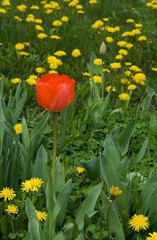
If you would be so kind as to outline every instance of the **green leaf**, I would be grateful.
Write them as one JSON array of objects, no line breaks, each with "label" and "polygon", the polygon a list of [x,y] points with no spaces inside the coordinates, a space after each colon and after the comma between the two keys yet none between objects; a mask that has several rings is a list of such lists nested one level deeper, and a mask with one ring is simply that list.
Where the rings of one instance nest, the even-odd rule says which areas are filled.
[{"label": "green leaf", "polygon": [[97,158],[93,158],[95,159],[91,159],[87,161],[82,160],[81,163],[88,172],[89,176],[91,179],[95,179],[95,180],[100,177],[100,166],[99,159]]},{"label": "green leaf", "polygon": [[112,166],[116,171],[120,162],[120,157],[116,147],[112,139],[108,134],[105,139],[104,146],[104,154],[110,161],[112,165]]},{"label": "green leaf", "polygon": [[82,234],[83,233],[80,233],[75,240],[84,240],[84,238]]},{"label": "green leaf", "polygon": [[124,186],[118,178],[114,169],[110,161],[107,157],[102,155],[100,159],[100,166],[102,178],[103,181],[106,182],[108,190],[109,193],[110,191],[110,187],[115,186],[113,187],[117,187],[117,186],[122,190],[122,194],[117,198],[117,200],[121,206],[122,205],[125,209],[128,209],[128,200],[127,187]]},{"label": "green leaf", "polygon": [[63,240],[70,240],[72,236],[72,232],[74,228],[74,224],[72,223],[70,223],[66,225],[63,227]]},{"label": "green leaf", "polygon": [[149,140],[149,138],[147,138],[144,142],[138,154],[137,158],[137,162],[140,162],[143,158],[146,151]]},{"label": "green leaf", "polygon": [[47,154],[45,148],[42,146],[41,146],[38,151],[37,154],[33,170],[32,177],[37,177],[42,179],[44,183],[45,188],[46,187],[48,179],[47,174],[47,170],[46,165],[48,160],[47,159]]},{"label": "green leaf", "polygon": [[[121,224],[116,208],[116,203],[112,203],[109,214],[108,225],[110,234],[114,232],[117,240],[125,240],[125,237],[122,224]],[[108,208],[110,203],[109,203],[107,198],[104,192],[103,191],[101,195],[102,197],[102,202],[103,206],[102,208],[102,212],[104,212],[104,218],[106,221],[107,212]]]},{"label": "green leaf", "polygon": [[56,185],[55,187],[57,192],[60,192],[63,187],[65,184],[64,168],[64,166],[62,166],[62,163],[61,165],[59,158],[56,165],[56,174],[55,172],[56,176],[56,178],[55,182],[56,180]]},{"label": "green leaf", "polygon": [[65,218],[66,210],[70,194],[71,194],[72,188],[72,180],[70,179],[65,185],[59,195],[57,199],[58,203],[59,201],[60,206],[60,210],[57,216],[56,222],[56,226],[61,227]]},{"label": "green leaf", "polygon": [[30,217],[28,225],[28,229],[30,233],[30,236],[31,240],[41,240],[39,228],[39,224],[38,220],[37,220],[32,217]]},{"label": "green leaf", "polygon": [[85,214],[89,212],[89,211],[93,211],[97,200],[100,194],[101,189],[102,187],[102,183],[100,183],[94,187],[93,188],[89,195],[88,196],[82,203],[78,209],[76,213],[76,219],[75,221],[78,227],[79,231],[81,231],[83,229],[84,225],[84,218]]},{"label": "green leaf", "polygon": [[148,86],[147,89],[147,95],[143,100],[141,104],[141,107],[145,109],[148,109],[149,111],[151,101],[153,96],[155,93],[154,89]]},{"label": "green leaf", "polygon": [[4,122],[0,120],[0,126],[4,129],[2,130],[7,130],[7,131],[10,135],[16,139],[17,135],[16,137],[16,133],[14,129],[9,122]]},{"label": "green leaf", "polygon": [[28,218],[32,217],[37,220],[38,220],[36,213],[35,208],[32,202],[28,197],[26,200],[26,206],[25,204],[26,211]]},{"label": "green leaf", "polygon": [[13,232],[9,233],[8,237],[10,238],[8,239],[16,239],[17,236],[16,233],[11,233]]},{"label": "green leaf", "polygon": [[123,156],[127,153],[129,146],[130,140],[132,136],[135,129],[136,124],[135,120],[134,120],[130,122],[124,130],[119,138],[119,143],[122,156]]},{"label": "green leaf", "polygon": [[27,99],[27,91],[25,91],[22,96],[21,100],[18,102],[16,107],[14,111],[14,115],[17,122],[18,121],[23,109]]},{"label": "green leaf", "polygon": [[22,144],[24,145],[25,149],[27,149],[29,144],[30,144],[29,133],[27,125],[25,118],[23,118],[22,121]]},{"label": "green leaf", "polygon": [[20,100],[21,88],[21,83],[19,83],[15,94],[16,102],[16,106]]}]

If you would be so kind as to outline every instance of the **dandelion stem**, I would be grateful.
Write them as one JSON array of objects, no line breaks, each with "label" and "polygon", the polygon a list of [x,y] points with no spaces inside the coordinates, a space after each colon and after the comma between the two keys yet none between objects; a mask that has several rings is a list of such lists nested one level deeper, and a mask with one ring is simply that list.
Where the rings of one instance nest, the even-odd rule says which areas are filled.
[{"label": "dandelion stem", "polygon": [[108,229],[109,215],[110,209],[112,205],[113,202],[111,202],[113,201],[109,202],[107,213],[106,220],[106,230],[108,231],[110,229]]},{"label": "dandelion stem", "polygon": [[15,233],[14,225],[12,215],[11,217],[11,224],[13,233]]}]

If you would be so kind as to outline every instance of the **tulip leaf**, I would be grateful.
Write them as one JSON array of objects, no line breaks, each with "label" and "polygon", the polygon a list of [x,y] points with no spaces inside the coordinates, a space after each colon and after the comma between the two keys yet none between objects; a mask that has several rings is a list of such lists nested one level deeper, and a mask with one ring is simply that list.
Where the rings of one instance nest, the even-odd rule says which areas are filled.
[{"label": "tulip leaf", "polygon": [[127,153],[129,146],[130,140],[132,136],[135,129],[136,124],[135,120],[134,120],[130,122],[124,130],[119,138],[119,143],[122,156],[123,156]]},{"label": "tulip leaf", "polygon": [[112,139],[108,134],[105,139],[104,146],[104,155],[109,159],[112,164],[112,166],[116,171],[120,162],[120,157],[114,142],[113,141]]},{"label": "tulip leaf", "polygon": [[84,240],[84,238],[81,232],[77,237],[77,238],[74,239],[76,240]]},{"label": "tulip leaf", "polygon": [[149,111],[151,101],[153,96],[155,93],[154,89],[148,86],[147,89],[147,94],[145,98],[143,100],[141,104],[141,107],[145,109],[148,109]]},{"label": "tulip leaf", "polygon": [[128,198],[127,189],[121,182],[118,178],[114,169],[110,161],[106,156],[102,155],[100,159],[100,165],[102,180],[107,183],[108,192],[110,192],[110,187],[115,186],[113,187],[117,187],[117,186],[122,190],[122,194],[118,197],[117,202],[118,200],[119,204],[123,206],[123,208],[127,209],[128,207]]},{"label": "tulip leaf", "polygon": [[102,187],[102,183],[100,183],[94,187],[93,188],[89,195],[88,196],[82,203],[78,209],[76,213],[76,219],[75,221],[78,227],[79,231],[81,231],[83,229],[84,225],[84,218],[85,214],[89,212],[89,211],[93,211],[97,200],[100,194],[101,189]]},{"label": "tulip leaf", "polygon": [[149,140],[149,138],[147,138],[144,142],[138,154],[137,158],[137,162],[140,162],[143,158],[146,151]]},{"label": "tulip leaf", "polygon": [[100,177],[100,166],[99,159],[97,158],[93,158],[95,159],[91,159],[87,161],[82,160],[81,163],[88,172],[89,176],[91,179],[95,179],[95,180]]},{"label": "tulip leaf", "polygon": [[23,118],[22,121],[22,144],[24,145],[25,149],[27,149],[29,144],[30,144],[29,133],[27,125],[25,118]]},{"label": "tulip leaf", "polygon": [[56,226],[61,227],[63,223],[65,217],[66,211],[67,206],[70,194],[72,190],[72,180],[70,179],[65,185],[62,190],[58,196],[57,201],[59,202],[60,206],[60,210],[57,216],[56,222]]},{"label": "tulip leaf", "polygon": [[44,183],[45,188],[48,180],[47,177],[47,171],[46,167],[47,161],[47,154],[45,148],[42,146],[41,146],[38,151],[37,154],[33,170],[32,177],[37,177],[42,179]]},{"label": "tulip leaf", "polygon": [[63,187],[65,184],[65,177],[64,170],[64,166],[62,166],[62,163],[61,165],[59,158],[56,165],[56,174],[55,172],[56,176],[56,185],[55,187],[57,192],[60,192]]},{"label": "tulip leaf", "polygon": [[18,121],[22,111],[27,99],[27,92],[26,89],[22,96],[21,100],[18,102],[14,111],[14,115],[17,122]]},{"label": "tulip leaf", "polygon": [[[123,227],[118,216],[118,214],[114,203],[111,204],[113,205],[111,205],[109,214],[108,223],[109,232],[111,233],[114,232],[115,234],[116,239],[119,240],[125,240],[125,236],[124,234]],[[110,203],[109,203],[107,198],[104,192],[103,191],[101,195],[102,197],[102,202],[103,206],[102,208],[105,221],[106,220],[107,212],[108,208]]]},{"label": "tulip leaf", "polygon": [[39,224],[38,220],[37,220],[32,217],[30,217],[28,225],[28,229],[30,233],[30,239],[33,240],[42,240],[40,236],[39,228]]}]

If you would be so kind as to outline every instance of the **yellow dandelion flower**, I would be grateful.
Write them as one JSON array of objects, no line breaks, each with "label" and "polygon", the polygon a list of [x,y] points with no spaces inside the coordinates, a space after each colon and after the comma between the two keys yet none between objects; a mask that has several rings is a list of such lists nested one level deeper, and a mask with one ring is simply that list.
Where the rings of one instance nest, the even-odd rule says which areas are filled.
[{"label": "yellow dandelion flower", "polygon": [[125,62],[126,67],[127,66],[131,66],[133,64],[130,62]]},{"label": "yellow dandelion flower", "polygon": [[109,18],[103,18],[103,21],[108,22],[109,20]]},{"label": "yellow dandelion flower", "polygon": [[31,182],[30,180],[26,180],[25,182],[22,182],[21,187],[22,192],[25,192],[23,191],[27,192],[31,191],[32,187]]},{"label": "yellow dandelion flower", "polygon": [[78,173],[78,174],[82,174],[85,170],[85,169],[81,167],[77,167],[76,169]]},{"label": "yellow dandelion flower", "polygon": [[50,70],[49,73],[54,73],[58,74],[58,72],[54,70]]},{"label": "yellow dandelion flower", "polygon": [[78,49],[74,49],[72,52],[72,56],[75,57],[75,58],[80,56],[81,54],[80,50]]},{"label": "yellow dandelion flower", "polygon": [[22,43],[18,43],[15,45],[15,49],[19,50],[23,50],[24,48],[24,44]]},{"label": "yellow dandelion flower", "polygon": [[97,0],[89,0],[89,4],[97,4]]},{"label": "yellow dandelion flower", "polygon": [[132,84],[128,86],[128,90],[135,90],[137,88],[136,85]]},{"label": "yellow dandelion flower", "polygon": [[31,191],[38,191],[41,186],[42,186],[43,182],[41,179],[37,178],[31,178],[30,182],[31,186]]},{"label": "yellow dandelion flower", "polygon": [[32,5],[31,8],[33,10],[39,10],[39,6],[35,5]]},{"label": "yellow dandelion flower", "polygon": [[58,51],[54,53],[54,55],[59,57],[67,55],[66,54],[66,52],[62,51]]},{"label": "yellow dandelion flower", "polygon": [[140,36],[138,39],[138,41],[145,41],[147,38],[144,36]]},{"label": "yellow dandelion flower", "polygon": [[113,42],[113,38],[111,37],[106,37],[106,42],[110,43]]},{"label": "yellow dandelion flower", "polygon": [[149,221],[148,217],[145,217],[145,216],[141,214],[137,215],[136,214],[129,220],[129,224],[132,229],[137,232],[140,232],[140,230],[147,230],[149,226]]},{"label": "yellow dandelion flower", "polygon": [[20,51],[18,52],[20,56],[29,56],[29,53],[28,53],[24,51]]},{"label": "yellow dandelion flower", "polygon": [[21,79],[19,78],[15,78],[10,81],[14,84],[18,84],[17,83],[21,82]]},{"label": "yellow dandelion flower", "polygon": [[63,23],[59,20],[54,20],[56,21],[53,21],[52,25],[55,26],[61,26],[62,24]]},{"label": "yellow dandelion flower", "polygon": [[36,85],[37,80],[36,82],[36,80],[32,78],[29,78],[25,81],[30,85]]},{"label": "yellow dandelion flower", "polygon": [[50,38],[52,39],[59,40],[61,38],[57,35],[51,35]]},{"label": "yellow dandelion flower", "polygon": [[42,39],[47,38],[47,34],[44,33],[40,33],[36,36],[40,39]]},{"label": "yellow dandelion flower", "polygon": [[129,23],[133,23],[136,22],[132,19],[127,19],[126,22]]},{"label": "yellow dandelion flower", "polygon": [[135,26],[137,28],[142,28],[144,26],[140,23],[136,23]]},{"label": "yellow dandelion flower", "polygon": [[38,24],[42,24],[43,22],[43,20],[41,19],[37,19],[34,21]]},{"label": "yellow dandelion flower", "polygon": [[106,92],[109,92],[111,88],[112,87],[112,91],[115,92],[116,92],[116,88],[115,87],[109,86],[107,87],[106,88]]},{"label": "yellow dandelion flower", "polygon": [[69,20],[70,19],[66,16],[63,16],[61,19],[62,22],[68,22]]},{"label": "yellow dandelion flower", "polygon": [[0,8],[0,13],[4,14],[8,12],[3,8]]},{"label": "yellow dandelion flower", "polygon": [[121,99],[119,100],[126,101],[130,100],[130,98],[129,94],[125,93],[120,94],[118,97]]},{"label": "yellow dandelion flower", "polygon": [[16,124],[14,127],[14,129],[16,133],[17,134],[21,134],[22,132],[22,124]]},{"label": "yellow dandelion flower", "polygon": [[123,55],[119,55],[121,54],[117,55],[116,55],[115,59],[118,60],[119,60],[123,59]]},{"label": "yellow dandelion flower", "polygon": [[146,79],[146,75],[142,73],[137,73],[133,78],[133,80],[137,83],[141,85],[144,85]]},{"label": "yellow dandelion flower", "polygon": [[37,67],[36,70],[37,73],[44,73],[45,71],[45,69],[41,67]]},{"label": "yellow dandelion flower", "polygon": [[44,31],[44,28],[43,27],[39,25],[35,25],[35,29],[39,31]]},{"label": "yellow dandelion flower", "polygon": [[14,16],[14,19],[20,22],[22,21],[22,18],[18,17],[19,16]]},{"label": "yellow dandelion flower", "polygon": [[36,211],[37,217],[39,221],[41,221],[46,220],[47,216],[46,212],[37,211],[36,209]]},{"label": "yellow dandelion flower", "polygon": [[101,28],[104,24],[104,22],[100,20],[97,20],[92,26],[92,28],[96,28],[94,29]]},{"label": "yellow dandelion flower", "polygon": [[122,55],[126,56],[128,53],[128,51],[124,49],[120,49],[118,53],[121,55]]},{"label": "yellow dandelion flower", "polygon": [[138,66],[134,65],[132,65],[129,69],[129,70],[137,72],[142,72],[142,71]]},{"label": "yellow dandelion flower", "polygon": [[111,197],[115,197],[114,198],[119,196],[122,192],[123,191],[118,188],[120,187],[116,187],[112,186],[111,188],[110,186],[110,191]]},{"label": "yellow dandelion flower", "polygon": [[100,76],[93,76],[93,78],[94,82],[98,84],[98,83],[102,83],[102,77]]},{"label": "yellow dandelion flower", "polygon": [[86,72],[82,73],[83,76],[90,77],[90,73]]},{"label": "yellow dandelion flower", "polygon": [[117,69],[121,68],[121,64],[117,62],[113,62],[115,63],[111,63],[110,66],[112,69]]},{"label": "yellow dandelion flower", "polygon": [[7,187],[4,187],[6,188],[2,188],[4,189],[0,191],[0,198],[4,198],[4,200],[5,202],[8,198],[9,201],[13,199],[16,195],[14,190],[11,188],[11,189]]},{"label": "yellow dandelion flower", "polygon": [[125,47],[129,49],[133,47],[133,44],[131,43],[127,43]]},{"label": "yellow dandelion flower", "polygon": [[153,71],[157,72],[157,68],[152,68],[152,72]]},{"label": "yellow dandelion flower", "polygon": [[128,70],[123,73],[127,76],[131,76],[131,71]]},{"label": "yellow dandelion flower", "polygon": [[21,12],[25,12],[27,8],[27,6],[23,4],[19,5],[18,4],[17,9]]},{"label": "yellow dandelion flower", "polygon": [[8,206],[8,207],[5,211],[9,214],[18,214],[19,210],[18,207],[13,204],[9,205]]},{"label": "yellow dandelion flower", "polygon": [[152,232],[154,233],[149,233],[149,237],[146,238],[146,240],[157,240],[157,232]]},{"label": "yellow dandelion flower", "polygon": [[123,41],[119,41],[118,43],[117,41],[117,45],[121,47],[125,47],[127,43],[128,42]]},{"label": "yellow dandelion flower", "polygon": [[98,66],[102,65],[103,64],[102,59],[94,59],[93,63]]},{"label": "yellow dandelion flower", "polygon": [[128,79],[124,78],[122,78],[121,81],[122,84],[130,84],[130,81]]}]

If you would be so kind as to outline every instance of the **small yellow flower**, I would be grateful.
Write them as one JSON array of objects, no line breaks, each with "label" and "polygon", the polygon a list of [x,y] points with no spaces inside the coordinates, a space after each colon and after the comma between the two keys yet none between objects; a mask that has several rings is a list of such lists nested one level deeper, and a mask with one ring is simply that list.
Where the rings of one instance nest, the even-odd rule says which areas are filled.
[{"label": "small yellow flower", "polygon": [[128,42],[123,41],[119,41],[118,43],[117,41],[117,45],[121,47],[125,47],[127,43]]},{"label": "small yellow flower", "polygon": [[99,66],[103,64],[102,59],[94,59],[94,62],[93,63],[98,66]]},{"label": "small yellow flower", "polygon": [[37,211],[36,209],[36,211],[37,217],[39,221],[41,221],[46,220],[47,216],[46,212]]},{"label": "small yellow flower", "polygon": [[129,220],[129,224],[132,229],[137,232],[140,232],[140,230],[144,230],[148,229],[149,225],[149,221],[148,217],[145,217],[145,216],[141,214],[137,215],[136,214]]},{"label": "small yellow flower", "polygon": [[24,51],[20,51],[18,52],[20,56],[29,56],[29,53],[28,53]]},{"label": "small yellow flower", "polygon": [[132,19],[127,19],[126,22],[129,23],[133,23],[136,22]]},{"label": "small yellow flower", "polygon": [[43,185],[43,181],[41,179],[37,178],[31,178],[30,182],[31,186],[31,191],[38,191],[41,186]]},{"label": "small yellow flower", "polygon": [[36,80],[32,78],[29,78],[25,81],[30,85],[36,85],[37,80],[36,82]]},{"label": "small yellow flower", "polygon": [[77,167],[76,169],[78,173],[78,174],[82,174],[85,170],[85,169],[81,167]]},{"label": "small yellow flower", "polygon": [[21,187],[22,192],[25,192],[23,191],[27,192],[31,191],[32,186],[31,185],[31,181],[29,180],[25,180],[25,182],[22,182]]},{"label": "small yellow flower", "polygon": [[62,22],[68,22],[69,20],[70,19],[66,16],[63,16],[61,19]]},{"label": "small yellow flower", "polygon": [[14,16],[14,19],[20,22],[23,20],[19,17],[17,16],[16,16]]},{"label": "small yellow flower", "polygon": [[118,69],[121,68],[121,64],[117,62],[113,63],[112,64],[111,62],[110,67],[114,69]]},{"label": "small yellow flower", "polygon": [[42,39],[47,38],[47,34],[44,33],[40,33],[36,36],[40,39]]},{"label": "small yellow flower", "polygon": [[22,132],[22,124],[16,124],[14,127],[14,129],[16,133],[17,134],[21,134]]},{"label": "small yellow flower", "polygon": [[43,20],[41,19],[37,19],[34,21],[38,24],[42,24],[43,22]]},{"label": "small yellow flower", "polygon": [[125,101],[126,101],[130,100],[130,96],[126,93],[123,93],[118,96],[120,99],[120,100]]},{"label": "small yellow flower", "polygon": [[128,53],[128,51],[124,49],[120,49],[118,53],[121,55],[122,55],[126,56]]},{"label": "small yellow flower", "polygon": [[106,37],[106,42],[110,43],[113,42],[113,38],[111,37]]},{"label": "small yellow flower", "polygon": [[8,207],[5,211],[9,214],[18,214],[19,210],[18,207],[13,204],[9,205],[8,206]]},{"label": "small yellow flower", "polygon": [[8,12],[3,8],[0,8],[0,13],[4,14]]},{"label": "small yellow flower", "polygon": [[62,24],[63,23],[59,20],[54,20],[56,21],[53,21],[52,25],[55,26],[61,26]]},{"label": "small yellow flower", "polygon": [[109,92],[111,88],[112,87],[112,91],[115,92],[116,92],[116,88],[115,87],[109,86],[107,87],[106,88],[106,92]]},{"label": "small yellow flower", "polygon": [[18,4],[17,9],[21,12],[25,12],[27,8],[27,6],[23,4],[19,5]]},{"label": "small yellow flower", "polygon": [[35,25],[35,29],[39,31],[44,31],[44,28],[43,27],[39,25]]},{"label": "small yellow flower", "polygon": [[14,84],[18,84],[17,83],[21,82],[21,79],[19,78],[15,78],[10,81]]},{"label": "small yellow flower", "polygon": [[98,83],[102,83],[102,77],[100,76],[93,76],[93,78],[94,82],[98,84]]},{"label": "small yellow flower", "polygon": [[75,58],[80,56],[81,54],[80,50],[78,49],[74,49],[72,52],[72,56],[75,57]]},{"label": "small yellow flower", "polygon": [[15,46],[16,49],[19,50],[23,50],[24,48],[24,44],[22,43],[17,43]]},{"label": "small yellow flower", "polygon": [[103,21],[108,22],[109,20],[109,18],[103,18]]},{"label": "small yellow flower", "polygon": [[152,232],[154,233],[149,233],[149,237],[146,238],[146,240],[157,240],[157,232]]},{"label": "small yellow flower", "polygon": [[146,75],[142,73],[137,73],[133,78],[135,82],[141,85],[144,85],[146,79]]},{"label": "small yellow flower", "polygon": [[45,71],[45,69],[41,67],[37,67],[36,70],[37,73],[44,73]]},{"label": "small yellow flower", "polygon": [[133,90],[137,88],[136,85],[132,84],[128,86],[128,90]]},{"label": "small yellow flower", "polygon": [[140,36],[138,39],[138,41],[145,41],[147,38],[144,36]]},{"label": "small yellow flower", "polygon": [[83,76],[89,77],[90,75],[90,73],[86,72],[82,73]]},{"label": "small yellow flower", "polygon": [[54,53],[54,55],[60,57],[61,56],[65,56],[66,54],[66,52],[62,51],[58,51]]},{"label": "small yellow flower", "polygon": [[50,38],[52,39],[59,40],[61,38],[57,35],[51,35]]},{"label": "small yellow flower", "polygon": [[152,72],[153,71],[157,72],[157,68],[152,68]]},{"label": "small yellow flower", "polygon": [[116,187],[112,186],[111,188],[110,186],[110,192],[111,196],[115,198],[119,196],[122,192],[123,191],[118,188],[120,187]]},{"label": "small yellow flower", "polygon": [[119,60],[123,59],[123,55],[117,54],[119,55],[116,55],[115,59],[118,60]]},{"label": "small yellow flower", "polygon": [[10,190],[7,186],[6,188],[2,188],[4,189],[0,191],[0,198],[4,198],[4,200],[5,202],[8,198],[9,201],[13,199],[16,195],[14,190],[11,188]]}]

